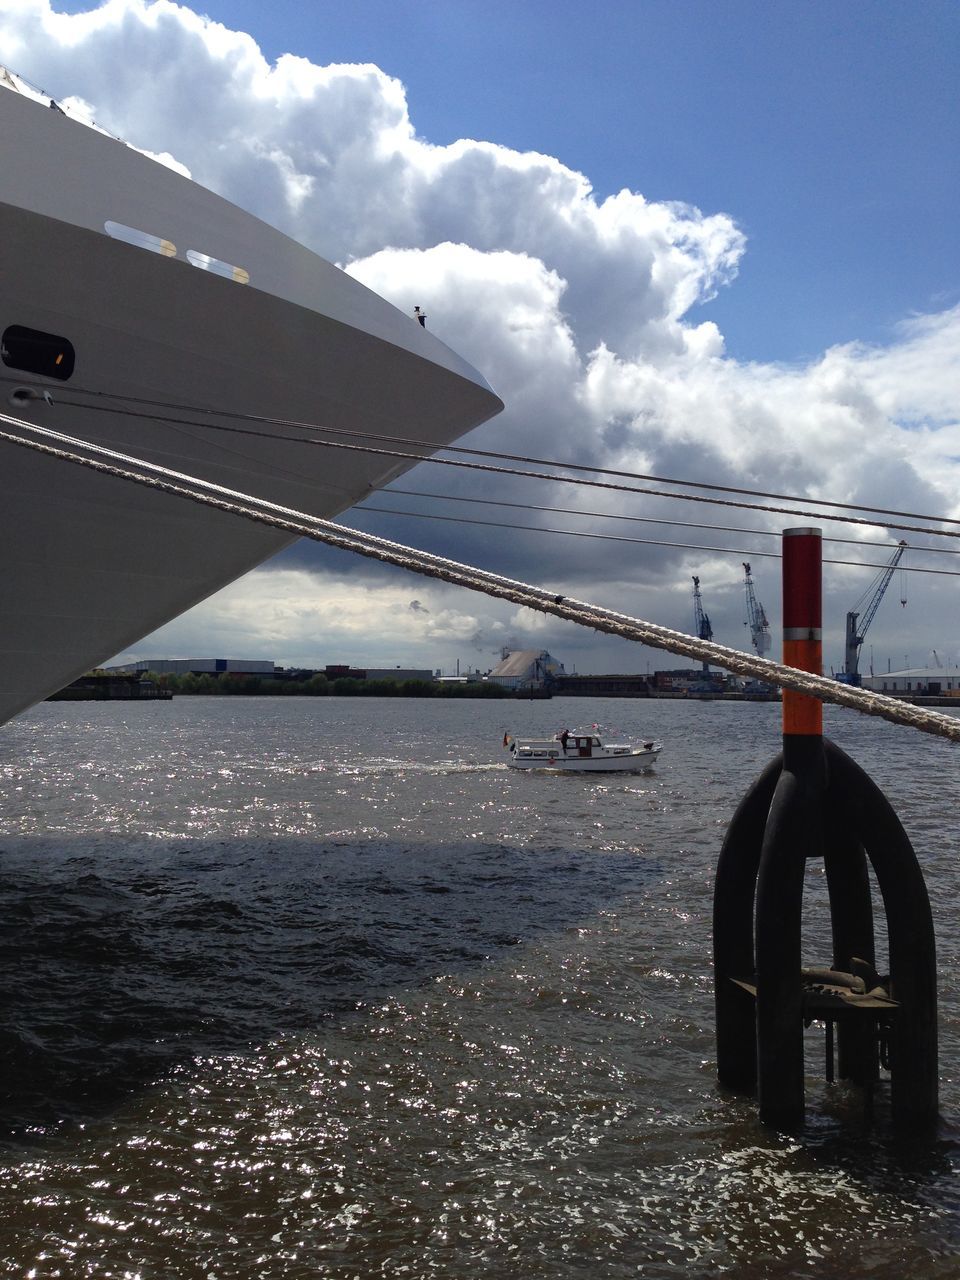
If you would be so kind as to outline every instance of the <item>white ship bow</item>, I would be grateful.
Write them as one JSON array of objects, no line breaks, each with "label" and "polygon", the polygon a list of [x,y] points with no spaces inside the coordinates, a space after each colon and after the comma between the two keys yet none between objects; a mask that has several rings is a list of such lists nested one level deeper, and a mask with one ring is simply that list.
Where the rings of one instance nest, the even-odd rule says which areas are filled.
[{"label": "white ship bow", "polygon": [[[375,453],[323,447],[306,427],[250,421],[249,415],[443,446],[501,410],[502,404],[478,373],[427,330],[318,256],[220,198],[137,152],[23,94],[0,90],[0,405],[32,422],[318,516],[333,517],[413,464]],[[278,532],[0,441],[0,723],[63,686],[266,559],[290,540]],[[343,434],[341,442],[363,444],[357,435]]]}]

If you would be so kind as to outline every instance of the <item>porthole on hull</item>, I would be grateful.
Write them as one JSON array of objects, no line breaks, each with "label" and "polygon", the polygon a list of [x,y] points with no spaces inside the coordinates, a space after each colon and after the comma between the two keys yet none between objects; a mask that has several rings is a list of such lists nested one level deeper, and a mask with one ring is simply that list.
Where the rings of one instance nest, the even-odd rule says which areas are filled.
[{"label": "porthole on hull", "polygon": [[108,220],[104,224],[104,228],[111,237],[168,257],[176,256],[176,246],[170,241],[139,229]]},{"label": "porthole on hull", "polygon": [[186,258],[194,266],[243,284],[249,283],[249,274],[244,268],[232,265],[196,250],[191,249],[186,251]]},{"label": "porthole on hull", "polygon": [[75,364],[75,352],[71,343],[63,337],[17,325],[12,325],[5,329],[0,340],[0,358],[7,367],[64,381],[71,377]]}]

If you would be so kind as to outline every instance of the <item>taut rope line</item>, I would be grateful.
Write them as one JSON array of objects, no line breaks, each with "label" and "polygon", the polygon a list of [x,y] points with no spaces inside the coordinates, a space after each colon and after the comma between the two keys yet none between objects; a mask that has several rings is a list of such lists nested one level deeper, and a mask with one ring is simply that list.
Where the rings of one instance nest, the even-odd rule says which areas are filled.
[{"label": "taut rope line", "polygon": [[[605,475],[719,492],[805,503],[811,505],[958,525],[960,519],[823,499],[806,498],[798,495],[744,488],[542,458],[481,449],[452,444],[438,447],[435,442],[371,432],[329,427],[316,423],[266,415],[240,412],[118,394],[71,384],[72,390],[85,396],[116,401],[121,407],[107,409],[99,405],[99,412],[110,412],[178,425],[209,426],[210,422],[169,417],[170,411],[196,414],[209,419],[213,416],[338,436],[425,449],[427,453],[422,455],[398,454],[389,456],[414,457],[427,461],[440,461],[431,456],[436,451],[550,467],[587,474]],[[57,402],[83,408],[98,408],[83,401],[66,399],[60,391]],[[168,411],[160,414],[149,414],[130,409],[129,405],[141,405]],[[245,433],[267,438],[282,438],[294,442],[298,437],[275,437],[263,432]],[[337,447],[330,442],[304,438],[300,442]],[[826,512],[807,512],[808,517],[832,519]],[[21,380],[0,374],[0,382],[13,383]],[[537,476],[533,477],[565,481],[563,476]],[[885,521],[860,521],[886,528]],[[654,496],[683,497],[679,494],[661,495],[654,490]],[[235,428],[217,425],[215,429],[229,431]],[[504,469],[504,474],[528,474]],[[926,531],[938,535],[941,530],[933,529]]]},{"label": "taut rope line", "polygon": [[[606,633],[719,666],[728,670],[960,743],[960,719],[908,704],[705,640],[367,534],[126,455],[0,413],[0,423],[58,442],[53,445],[0,430],[0,440],[269,526],[524,606]],[[74,452],[73,448],[83,449],[97,458]]]},{"label": "taut rope line", "polygon": [[[320,437],[276,435],[270,432],[206,421],[194,421],[113,406],[89,406],[85,402],[58,395],[57,403],[80,408],[93,408],[99,413],[163,422],[176,427],[191,426],[213,431],[377,456],[401,459],[504,476],[511,476],[647,496],[767,513],[796,516],[805,520],[815,519],[960,540],[960,531],[933,528],[860,516],[849,516],[802,508],[768,505],[673,491],[577,477],[435,456],[436,452],[453,451],[454,447],[435,446],[425,442],[423,448],[436,450],[434,454],[346,443]],[[959,525],[960,520],[920,515],[916,518]],[[720,489],[724,486],[701,485],[697,482],[667,480],[668,483]],[[347,434],[332,428],[316,427],[321,434]],[[799,497],[790,500],[817,506],[819,500]],[[575,464],[548,462],[551,467],[573,469]],[[826,501],[819,504],[833,507],[850,505]],[[580,467],[576,470],[606,470]],[[729,492],[749,492],[730,488]],[[282,426],[285,420],[275,420]],[[475,454],[486,451],[470,450]],[[492,456],[513,457],[505,454]],[[206,410],[212,414],[220,411]]]}]

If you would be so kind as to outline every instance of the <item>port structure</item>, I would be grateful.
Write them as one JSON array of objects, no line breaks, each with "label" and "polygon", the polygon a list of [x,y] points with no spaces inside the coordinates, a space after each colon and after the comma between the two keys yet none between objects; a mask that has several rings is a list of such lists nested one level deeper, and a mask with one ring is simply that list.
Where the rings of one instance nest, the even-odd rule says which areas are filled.
[{"label": "port structure", "polygon": [[[842,682],[856,686],[861,684],[859,669],[859,654],[867,632],[883,599],[894,573],[908,545],[905,540],[901,540],[888,563],[873,580],[853,609],[847,613],[846,618],[844,670],[839,677]],[[906,604],[905,597],[900,603]]]},{"label": "port structure", "polygon": [[[700,640],[713,641],[713,631],[708,615],[704,612],[700,590],[700,580],[698,576],[692,576],[694,606],[695,634]],[[705,660],[702,665],[703,675],[709,675],[709,663]]]},{"label": "port structure", "polygon": [[[756,1095],[761,1121],[779,1128],[797,1128],[804,1116],[804,1027],[822,1021],[826,1031],[826,1080],[835,1079],[834,1033],[839,1077],[861,1087],[871,1100],[881,1065],[889,1071],[891,1116],[897,1126],[910,1132],[932,1131],[937,1121],[938,1093],[935,941],[930,904],[919,863],[899,819],[875,782],[822,732],[822,703],[812,695],[783,689],[783,748],[744,796],[731,821],[719,856],[714,895],[714,957],[718,1081],[729,1090]],[[822,667],[822,566],[820,529],[785,529],[783,537],[783,660],[799,670],[818,674]],[[821,861],[826,877],[833,956],[826,964],[803,965],[802,904],[808,862]],[[870,869],[885,910],[889,974],[878,974]]]},{"label": "port structure", "polygon": [[762,605],[757,598],[751,574],[751,565],[747,562],[742,562],[745,573],[744,581],[746,601],[746,624],[750,629],[752,645],[759,656],[764,657],[770,651],[771,641],[769,623]]}]

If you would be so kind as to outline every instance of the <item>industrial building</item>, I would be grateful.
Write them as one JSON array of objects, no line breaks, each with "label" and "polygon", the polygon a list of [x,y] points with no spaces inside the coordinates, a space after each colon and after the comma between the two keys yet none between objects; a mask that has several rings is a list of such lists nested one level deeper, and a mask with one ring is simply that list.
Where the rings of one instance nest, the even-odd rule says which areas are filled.
[{"label": "industrial building", "polygon": [[163,659],[155,658],[105,668],[112,673],[131,674],[150,672],[157,674],[186,675],[218,675],[223,674],[273,676],[276,669],[275,662],[267,660],[246,660],[222,658]]},{"label": "industrial building", "polygon": [[566,674],[563,665],[544,650],[522,650],[513,652],[503,649],[501,662],[489,673],[488,680],[513,690],[541,689],[550,678]]},{"label": "industrial building", "polygon": [[433,681],[432,670],[395,667],[383,669],[366,668],[360,669],[344,664],[329,664],[322,668],[282,668],[271,660],[249,660],[222,658],[160,659],[154,658],[107,668],[113,674],[135,674],[149,672],[159,675],[206,675],[257,676],[287,680],[294,679],[303,680],[319,674],[330,680],[345,678],[376,681],[389,680],[401,682],[417,680]]},{"label": "industrial building", "polygon": [[367,668],[366,673],[366,679],[373,681],[391,680],[400,682],[417,681],[433,682],[435,678],[433,670],[429,669],[417,669],[396,667],[383,669]]},{"label": "industrial building", "polygon": [[895,695],[906,695],[940,697],[956,696],[960,701],[960,666],[912,668],[861,677],[862,687],[873,691]]}]

